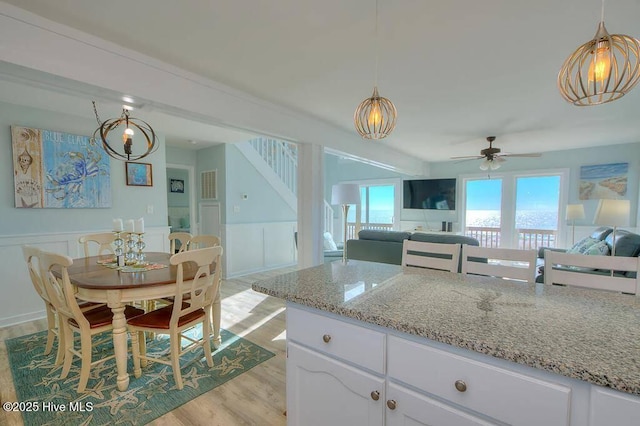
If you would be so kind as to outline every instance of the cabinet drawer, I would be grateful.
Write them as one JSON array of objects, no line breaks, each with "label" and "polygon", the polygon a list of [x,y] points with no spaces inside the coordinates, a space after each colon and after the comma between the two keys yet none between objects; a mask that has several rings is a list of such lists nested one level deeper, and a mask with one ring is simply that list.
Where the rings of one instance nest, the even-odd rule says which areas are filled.
[{"label": "cabinet drawer", "polygon": [[294,308],[287,307],[287,339],[304,345],[325,353],[348,361],[380,374],[384,374],[385,368],[385,334],[369,329]]},{"label": "cabinet drawer", "polygon": [[387,400],[394,403],[392,410],[387,405],[386,426],[424,425],[427,426],[491,426],[495,423],[490,423],[453,407],[449,405],[426,396],[394,384],[389,384],[387,392]]},{"label": "cabinet drawer", "polygon": [[[570,420],[570,407],[571,389],[567,387],[483,363],[424,345],[390,336],[388,340],[388,376],[482,414],[510,424],[535,426],[542,425],[568,425]],[[462,390],[456,389],[456,381]]]}]

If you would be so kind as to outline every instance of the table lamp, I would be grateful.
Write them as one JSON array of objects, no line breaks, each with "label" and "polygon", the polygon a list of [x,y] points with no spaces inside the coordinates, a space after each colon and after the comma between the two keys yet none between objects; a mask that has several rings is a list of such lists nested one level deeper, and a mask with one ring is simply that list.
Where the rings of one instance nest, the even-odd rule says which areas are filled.
[{"label": "table lamp", "polygon": [[612,256],[615,256],[615,244],[616,230],[617,226],[629,226],[630,206],[630,200],[605,199],[601,199],[597,208],[594,219],[594,224],[598,225],[613,226],[612,241]]},{"label": "table lamp", "polygon": [[584,204],[568,204],[566,207],[566,220],[571,221],[572,229],[572,245],[575,244],[575,221],[583,219],[585,218]]},{"label": "table lamp", "polygon": [[343,227],[344,235],[343,262],[346,262],[347,258],[347,216],[349,208],[351,204],[360,204],[360,189],[358,184],[341,184],[336,184],[332,186],[332,190],[331,205],[341,205],[343,213]]}]

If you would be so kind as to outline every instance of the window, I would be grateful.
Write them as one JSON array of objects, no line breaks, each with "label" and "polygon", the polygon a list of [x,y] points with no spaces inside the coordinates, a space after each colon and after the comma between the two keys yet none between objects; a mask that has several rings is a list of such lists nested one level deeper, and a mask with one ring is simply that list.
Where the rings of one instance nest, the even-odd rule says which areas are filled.
[{"label": "window", "polygon": [[535,173],[507,173],[491,178],[470,176],[463,179],[464,185],[464,212],[465,234],[478,239],[483,247],[506,247],[526,249],[536,249],[541,246],[555,247],[564,224],[560,220],[560,206],[566,204],[566,185],[568,170],[560,170]]},{"label": "window", "polygon": [[396,218],[399,217],[400,205],[400,200],[395,196],[400,193],[398,190],[399,182],[386,180],[382,181],[360,183],[361,200],[361,204],[354,209],[350,209],[347,217],[348,225],[348,239],[356,238],[358,230],[357,223],[359,223],[361,229],[369,229],[392,230],[396,228]]},{"label": "window", "polygon": [[500,240],[502,193],[502,179],[477,179],[477,180],[465,180],[466,207],[465,212],[465,233],[478,239],[483,247],[500,247]]}]

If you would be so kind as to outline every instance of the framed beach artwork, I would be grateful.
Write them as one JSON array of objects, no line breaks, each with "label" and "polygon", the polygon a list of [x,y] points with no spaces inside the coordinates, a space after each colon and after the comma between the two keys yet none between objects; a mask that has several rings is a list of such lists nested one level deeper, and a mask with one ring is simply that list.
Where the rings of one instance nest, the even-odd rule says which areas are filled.
[{"label": "framed beach artwork", "polygon": [[13,161],[15,208],[107,208],[111,206],[110,165],[109,157],[95,140],[90,137],[54,131],[17,126],[11,126]]},{"label": "framed beach artwork", "polygon": [[628,167],[628,163],[612,163],[608,164],[581,166],[580,171],[579,194],[579,200],[602,199],[621,199],[625,198],[627,193]]},{"label": "framed beach artwork", "polygon": [[126,184],[130,186],[153,186],[152,175],[152,164],[146,163],[126,162]]}]

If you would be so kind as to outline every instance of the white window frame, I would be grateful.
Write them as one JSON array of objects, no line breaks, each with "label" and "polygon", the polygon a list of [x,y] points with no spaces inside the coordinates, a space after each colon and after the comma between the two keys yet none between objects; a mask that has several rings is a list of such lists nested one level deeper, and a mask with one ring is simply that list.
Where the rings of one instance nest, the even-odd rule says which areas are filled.
[{"label": "white window frame", "polygon": [[461,197],[458,201],[461,207],[460,212],[461,231],[466,228],[466,190],[468,181],[473,180],[502,179],[500,247],[509,248],[517,248],[517,236],[515,232],[516,190],[516,179],[524,177],[540,177],[554,175],[560,175],[560,185],[557,238],[556,243],[559,247],[566,246],[565,237],[567,233],[567,226],[563,214],[568,201],[568,191],[570,172],[570,168],[562,168],[558,169],[548,169],[524,171],[502,172],[491,172],[490,177],[485,173],[459,175]]},{"label": "white window frame", "polygon": [[[400,223],[402,204],[402,178],[386,178],[384,179],[380,179],[358,180],[348,181],[345,183],[352,183],[361,186],[394,186],[394,200],[393,225],[392,230],[400,230]],[[362,209],[361,204],[356,206],[356,220],[358,225],[361,225]]]}]

